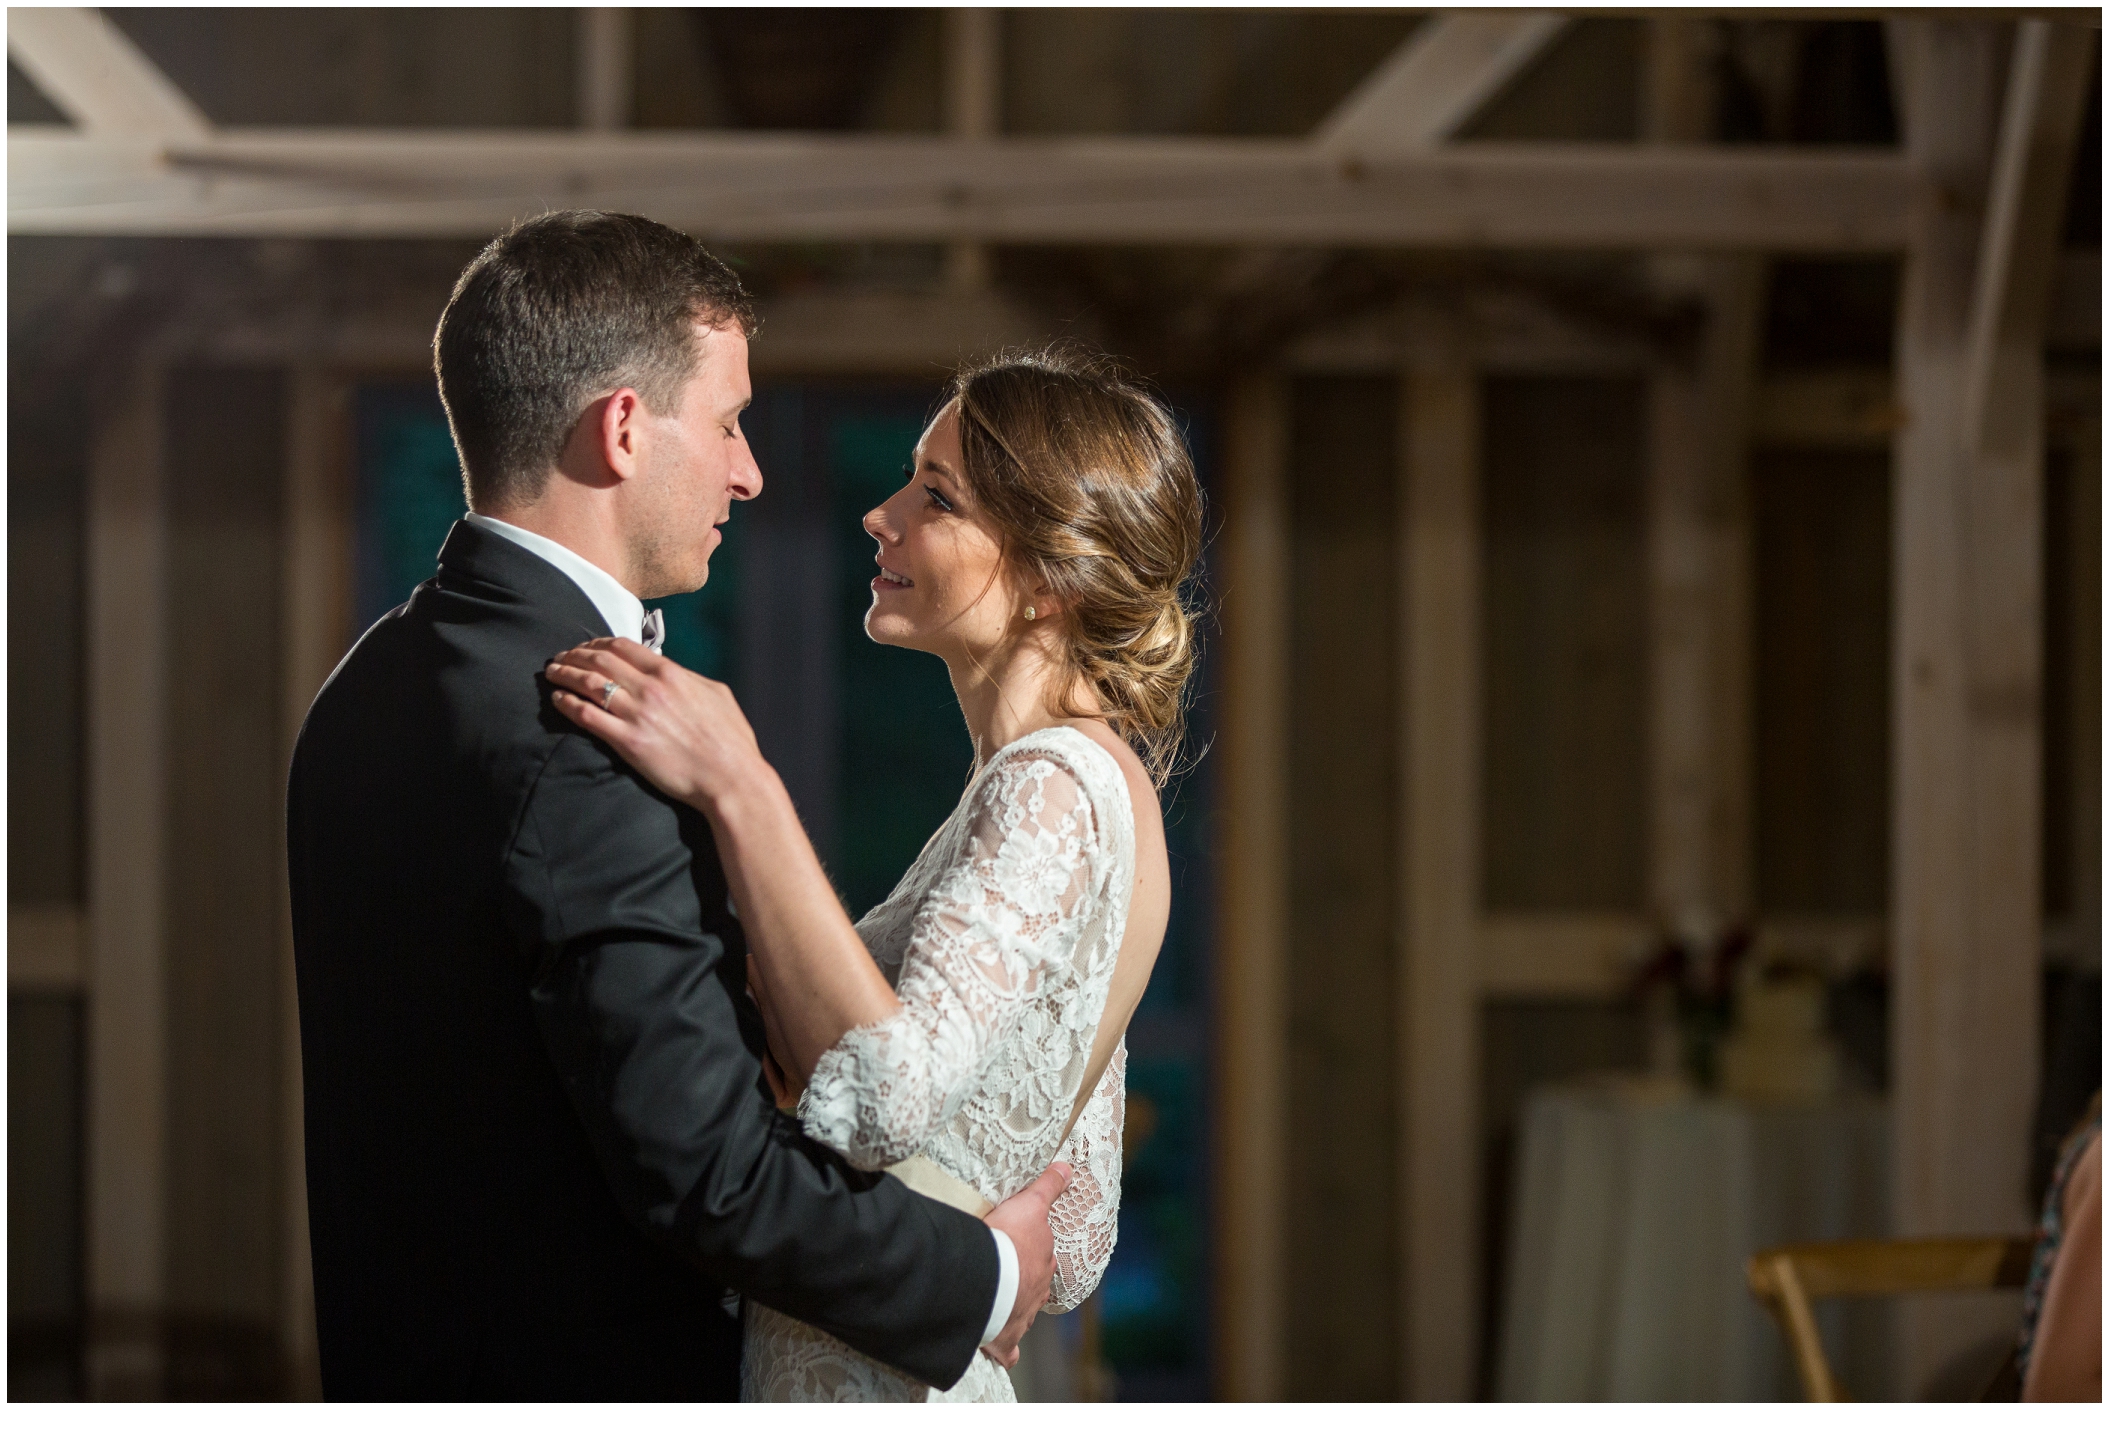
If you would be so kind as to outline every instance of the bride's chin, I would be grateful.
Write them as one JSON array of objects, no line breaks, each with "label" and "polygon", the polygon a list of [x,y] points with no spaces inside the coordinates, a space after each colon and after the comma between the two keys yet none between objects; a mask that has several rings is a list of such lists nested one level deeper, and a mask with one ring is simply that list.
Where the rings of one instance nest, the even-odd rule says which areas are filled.
[{"label": "bride's chin", "polygon": [[914,629],[904,624],[899,618],[880,614],[879,606],[876,602],[866,616],[864,623],[864,631],[868,638],[877,644],[900,647],[914,647]]}]

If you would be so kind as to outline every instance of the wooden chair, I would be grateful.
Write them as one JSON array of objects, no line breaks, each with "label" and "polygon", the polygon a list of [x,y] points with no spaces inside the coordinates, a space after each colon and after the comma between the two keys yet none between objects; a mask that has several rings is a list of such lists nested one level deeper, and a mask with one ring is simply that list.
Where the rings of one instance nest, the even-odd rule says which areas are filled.
[{"label": "wooden chair", "polygon": [[1809,1402],[1852,1402],[1826,1361],[1811,1304],[1817,1298],[2020,1287],[2026,1281],[2035,1239],[2022,1237],[1924,1238],[1805,1244],[1759,1252],[1749,1260],[1746,1271],[1750,1290],[1775,1318],[1787,1339]]}]

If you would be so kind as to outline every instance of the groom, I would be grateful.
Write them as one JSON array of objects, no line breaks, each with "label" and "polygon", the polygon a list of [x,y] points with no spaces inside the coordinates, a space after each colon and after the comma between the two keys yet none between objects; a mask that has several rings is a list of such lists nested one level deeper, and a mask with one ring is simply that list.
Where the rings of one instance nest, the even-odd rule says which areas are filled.
[{"label": "groom", "polygon": [[740,429],[751,315],[737,278],[688,237],[639,217],[567,211],[525,222],[487,247],[462,275],[438,327],[435,361],[473,512],[452,529],[431,578],[359,640],[312,705],[291,764],[288,835],[305,1083],[309,1204],[323,1384],[331,1399],[728,1399],[738,1396],[738,1292],[809,1323],[933,1386],[956,1383],[981,1345],[1007,1363],[1047,1291],[1053,1253],[1046,1212],[1066,1179],[1056,1168],[982,1221],[846,1165],[777,1112],[760,1074],[762,1026],[746,995],[744,945],[706,822],[671,803],[551,708],[541,670],[554,653],[597,634],[647,639],[642,597],[700,588],[732,501],[755,497],[763,483]]}]

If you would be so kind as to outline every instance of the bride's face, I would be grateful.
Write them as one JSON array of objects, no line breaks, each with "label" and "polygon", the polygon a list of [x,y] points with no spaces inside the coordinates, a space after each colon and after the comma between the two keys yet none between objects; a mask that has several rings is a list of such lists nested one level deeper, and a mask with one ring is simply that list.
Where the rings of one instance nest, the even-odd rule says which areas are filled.
[{"label": "bride's face", "polygon": [[863,518],[863,528],[878,544],[878,573],[871,582],[873,600],[865,620],[865,631],[875,642],[931,652],[947,657],[985,657],[1004,640],[1010,620],[1025,605],[1001,564],[1001,542],[966,484],[955,402],[940,412],[919,441],[905,486]]}]

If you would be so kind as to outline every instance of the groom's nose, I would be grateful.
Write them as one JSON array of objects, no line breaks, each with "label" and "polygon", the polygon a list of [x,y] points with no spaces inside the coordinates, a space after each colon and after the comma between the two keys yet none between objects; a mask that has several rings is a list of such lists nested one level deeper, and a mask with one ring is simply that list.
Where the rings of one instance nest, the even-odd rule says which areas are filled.
[{"label": "groom's nose", "polygon": [[740,436],[728,480],[728,492],[733,498],[752,501],[762,490],[765,482],[745,436]]}]

